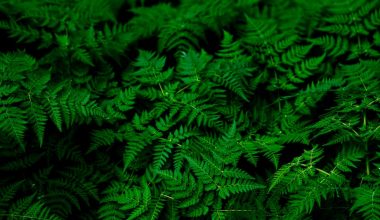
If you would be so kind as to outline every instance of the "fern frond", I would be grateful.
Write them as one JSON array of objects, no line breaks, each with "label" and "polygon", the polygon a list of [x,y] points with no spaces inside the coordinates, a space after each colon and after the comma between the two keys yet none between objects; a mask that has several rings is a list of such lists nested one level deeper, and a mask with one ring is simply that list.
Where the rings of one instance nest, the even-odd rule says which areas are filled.
[{"label": "fern frond", "polygon": [[199,47],[199,39],[202,39],[204,36],[204,29],[205,29],[204,25],[200,23],[196,23],[192,21],[192,17],[198,16],[195,11],[195,13],[190,9],[186,18],[182,18],[174,19],[170,21],[165,25],[163,27],[159,36],[159,51],[168,50],[172,50],[174,49],[186,51],[190,49],[194,49]]},{"label": "fern frond", "polygon": [[218,188],[219,193],[218,195],[223,199],[228,197],[232,194],[234,194],[244,192],[248,192],[254,190],[261,189],[265,188],[265,186],[260,184],[255,183],[251,181],[245,180],[227,179],[227,181],[223,182],[223,184],[219,187]]},{"label": "fern frond", "polygon": [[143,141],[136,138],[135,140],[130,140],[130,142],[128,144],[124,153],[123,162],[124,160],[124,169],[127,169],[131,163],[140,151],[144,148],[146,144]]},{"label": "fern frond", "polygon": [[361,213],[364,219],[376,219],[380,218],[380,191],[378,187],[373,187],[366,185],[362,185],[362,186],[355,189],[354,192],[355,200],[354,204],[351,208],[351,212],[356,212]]},{"label": "fern frond", "polygon": [[120,141],[122,140],[122,136],[118,133],[117,133],[110,129],[104,129],[102,130],[96,130],[92,132],[92,142],[87,152],[88,153],[92,152],[98,149],[99,147],[104,146],[109,146],[116,142],[116,141]]},{"label": "fern frond", "polygon": [[158,57],[153,53],[145,51],[140,51],[139,56],[137,60],[134,65],[135,66],[139,68],[141,68],[132,74],[136,78],[143,83],[153,84],[157,84],[162,82],[166,80],[171,77],[173,72],[172,69],[170,69],[166,71],[162,71],[164,67],[166,61],[166,57]]},{"label": "fern frond", "polygon": [[238,56],[242,55],[243,51],[240,47],[240,42],[236,41],[233,41],[233,36],[228,32],[224,31],[224,36],[222,41],[221,42],[221,49],[216,54],[220,57],[225,59],[230,58],[234,58]]},{"label": "fern frond", "polygon": [[22,109],[15,107],[9,107],[3,106],[5,107],[0,107],[0,129],[14,139],[21,146],[24,151],[25,149],[24,138],[25,132],[27,129],[26,125],[27,123],[25,115],[25,113]]},{"label": "fern frond", "polygon": [[264,156],[272,162],[276,168],[276,170],[279,164],[280,151],[282,150],[284,146],[277,144],[276,145],[277,138],[272,137],[268,136],[264,136],[262,137],[258,137],[256,141],[255,142],[262,153],[264,153]]},{"label": "fern frond", "polygon": [[99,208],[98,213],[99,213],[98,217],[103,220],[121,220],[126,218],[126,216],[123,210],[119,210],[119,206],[115,204],[108,204],[108,203],[105,205],[103,205]]},{"label": "fern frond", "polygon": [[365,152],[362,150],[358,148],[344,148],[338,155],[335,162],[335,166],[332,171],[333,173],[335,169],[337,169],[344,172],[351,172],[352,170],[352,168],[356,168],[355,162],[356,163],[357,163],[365,156]]},{"label": "fern frond", "polygon": [[29,103],[27,111],[29,117],[29,122],[33,124],[33,127],[38,139],[40,146],[44,145],[43,144],[44,137],[46,125],[48,118],[45,111],[44,110],[43,106],[39,105],[39,104],[32,101],[32,99],[29,99]]},{"label": "fern frond", "polygon": [[281,58],[282,62],[288,65],[292,65],[303,60],[307,53],[311,50],[312,46],[313,45],[308,45],[304,46],[300,45],[296,45],[291,47],[290,48],[287,52],[283,53]]},{"label": "fern frond", "polygon": [[45,103],[44,101],[45,106],[44,106],[47,110],[51,119],[57,127],[59,131],[62,131],[62,122],[63,124],[62,117],[62,113],[60,108],[58,107],[60,106],[57,99],[57,95],[53,93],[49,93],[45,95],[46,101]]},{"label": "fern frond", "polygon": [[274,34],[275,36],[277,26],[274,20],[266,19],[256,19],[246,16],[247,23],[246,32],[246,33],[243,39],[244,42],[251,45],[265,46],[269,45],[272,41]]},{"label": "fern frond", "polygon": [[199,55],[198,52],[197,54],[194,50],[190,50],[187,52],[183,52],[181,57],[180,55],[180,58],[179,63],[177,67],[178,75],[182,81],[186,84],[190,84],[197,83],[201,82],[201,81],[204,76],[204,71],[207,71],[206,67],[209,62],[210,62],[212,57],[202,50]]},{"label": "fern frond", "polygon": [[29,218],[41,219],[52,220],[62,220],[64,219],[60,217],[51,213],[52,211],[48,208],[46,207],[44,203],[40,202],[35,202],[23,213],[21,215],[15,216],[13,217],[20,218],[24,218],[24,216],[27,216]]},{"label": "fern frond", "polygon": [[334,37],[330,35],[326,35],[318,38],[308,40],[316,45],[323,47],[325,51],[326,51],[328,56],[335,58],[340,56],[348,52],[349,48],[349,40],[340,36]]},{"label": "fern frond", "polygon": [[322,55],[322,56],[311,58],[307,60],[302,62],[300,65],[296,65],[295,68],[295,74],[298,78],[302,80],[314,75],[313,71],[316,71],[325,58],[325,54]]}]

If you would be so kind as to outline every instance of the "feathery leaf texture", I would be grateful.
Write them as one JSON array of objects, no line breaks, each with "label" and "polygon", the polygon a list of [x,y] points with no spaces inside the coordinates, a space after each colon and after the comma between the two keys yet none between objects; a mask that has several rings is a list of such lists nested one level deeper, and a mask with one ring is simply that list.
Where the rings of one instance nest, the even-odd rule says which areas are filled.
[{"label": "feathery leaf texture", "polygon": [[380,0],[267,1],[251,0],[192,0],[170,1],[136,0],[28,0],[18,1],[0,0],[0,27],[2,43],[0,50],[0,219],[100,219],[104,220],[145,219],[290,219],[380,219]]}]

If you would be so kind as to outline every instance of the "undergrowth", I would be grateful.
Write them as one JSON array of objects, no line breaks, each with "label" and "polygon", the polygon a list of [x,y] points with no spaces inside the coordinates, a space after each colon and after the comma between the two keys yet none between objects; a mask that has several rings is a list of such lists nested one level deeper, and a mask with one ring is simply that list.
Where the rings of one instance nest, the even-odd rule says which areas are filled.
[{"label": "undergrowth", "polygon": [[105,220],[130,219],[301,219],[380,219],[380,0],[326,0],[314,1],[292,0],[187,0],[169,1],[135,0],[0,0],[0,25],[2,45],[0,57],[0,219],[101,219]]}]

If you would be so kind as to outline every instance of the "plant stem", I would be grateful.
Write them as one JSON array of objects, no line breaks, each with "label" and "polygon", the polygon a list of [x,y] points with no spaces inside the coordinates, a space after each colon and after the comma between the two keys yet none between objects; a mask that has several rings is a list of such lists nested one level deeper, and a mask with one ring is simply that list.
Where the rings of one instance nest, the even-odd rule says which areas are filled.
[{"label": "plant stem", "polygon": [[370,167],[368,153],[368,141],[366,141],[365,144],[365,149],[367,153],[366,160],[366,174],[369,175],[370,175]]},{"label": "plant stem", "polygon": [[[366,174],[369,175],[370,175],[370,166],[369,162],[368,149],[368,140],[365,140],[365,150],[367,154],[366,159]],[[367,122],[366,111],[365,109],[363,112],[363,129],[365,130],[367,126]]]}]

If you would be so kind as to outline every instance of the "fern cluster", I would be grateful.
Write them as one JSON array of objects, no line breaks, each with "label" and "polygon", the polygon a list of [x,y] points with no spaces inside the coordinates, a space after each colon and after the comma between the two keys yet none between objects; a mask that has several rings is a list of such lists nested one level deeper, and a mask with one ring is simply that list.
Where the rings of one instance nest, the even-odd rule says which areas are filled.
[{"label": "fern cluster", "polygon": [[3,33],[0,54],[0,219],[103,219],[282,219],[286,220],[307,219],[380,219],[380,0],[326,0],[314,1],[292,0],[178,0],[174,1],[126,0],[0,0],[0,29]]}]

